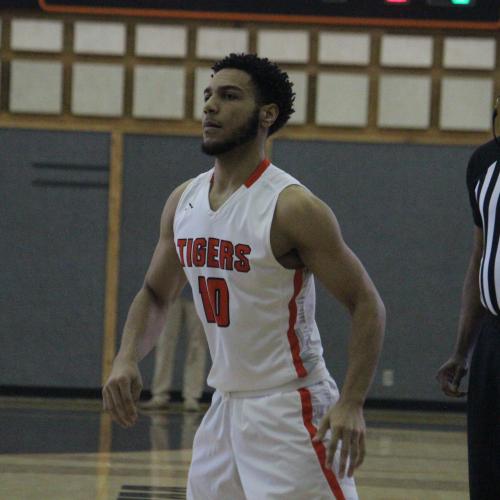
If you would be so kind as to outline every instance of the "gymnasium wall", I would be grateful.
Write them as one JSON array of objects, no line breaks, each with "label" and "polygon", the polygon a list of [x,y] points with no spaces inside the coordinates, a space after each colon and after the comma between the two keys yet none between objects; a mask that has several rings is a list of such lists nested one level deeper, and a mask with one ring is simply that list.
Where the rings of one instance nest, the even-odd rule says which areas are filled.
[{"label": "gymnasium wall", "polygon": [[[275,141],[272,158],[308,186],[333,209],[341,225],[345,240],[360,258],[380,291],[387,309],[387,327],[385,343],[378,371],[370,398],[433,400],[441,398],[434,379],[435,371],[449,355],[455,337],[462,284],[472,241],[473,227],[465,185],[465,168],[472,149],[468,147],[444,147],[413,145],[319,142]],[[346,339],[349,334],[349,316],[319,287],[318,319],[329,367],[338,380],[342,380],[346,367]],[[383,370],[393,370],[394,386],[383,386]]]},{"label": "gymnasium wall", "polygon": [[[273,144],[272,161],[291,172],[333,208],[341,224],[346,241],[361,258],[381,292],[388,311],[388,326],[383,355],[371,394],[371,398],[441,400],[432,375],[451,348],[456,328],[461,286],[470,247],[472,224],[464,183],[464,170],[472,148],[413,145],[276,140]],[[109,135],[101,134],[65,133],[1,129],[0,142],[9,145],[9,154],[2,159],[0,194],[5,203],[1,223],[2,296],[0,322],[2,345],[0,352],[0,385],[22,386],[96,388],[100,383],[102,363],[105,279]],[[161,210],[170,191],[184,180],[211,166],[211,160],[200,153],[198,138],[126,135],[124,139],[123,184],[118,323],[120,332],[129,305],[141,283],[157,239]],[[323,338],[327,364],[339,382],[346,371],[346,341],[349,334],[348,314],[318,285],[318,322]],[[183,339],[175,371],[174,390],[180,390],[184,343]],[[382,386],[382,369],[394,371],[394,386]],[[151,379],[152,355],[143,364],[147,388]]]},{"label": "gymnasium wall", "polygon": [[3,151],[0,172],[0,256],[1,268],[0,331],[0,386],[77,387],[96,387],[100,385],[104,312],[105,261],[107,240],[108,166],[109,138],[108,134],[54,132],[0,129],[0,142]]},{"label": "gymnasium wall", "polygon": [[[276,140],[273,144],[272,161],[294,175],[331,206],[340,221],[345,239],[361,259],[381,292],[388,311],[388,325],[383,355],[371,394],[371,398],[442,400],[434,380],[435,371],[448,356],[455,336],[463,277],[468,260],[473,227],[465,187],[465,168],[472,148],[409,145]],[[125,139],[124,204],[120,282],[120,323],[123,323],[128,305],[142,282],[145,270],[157,239],[160,213],[169,191],[183,180],[210,166],[212,161],[199,152],[199,140],[195,138],[153,138],[145,136],[130,136]],[[346,368],[349,316],[319,285],[317,317],[324,344],[328,366],[338,381],[342,381]],[[393,370],[395,384],[389,387],[382,385],[382,370]],[[180,389],[181,362],[176,368],[176,388]],[[151,373],[152,359],[145,361],[146,373]]]},{"label": "gymnasium wall", "polygon": [[[3,154],[0,160],[0,277],[0,390],[18,387],[97,389],[108,374],[128,307],[142,280],[157,237],[160,212],[168,193],[184,179],[211,165],[199,150],[199,120],[202,113],[201,96],[213,61],[231,50],[257,52],[278,61],[289,73],[297,90],[296,112],[290,124],[270,142],[271,158],[300,179],[332,207],[339,218],[347,241],[361,258],[383,295],[388,311],[388,332],[371,398],[442,401],[432,375],[449,353],[455,334],[461,286],[473,234],[464,183],[465,164],[474,146],[489,139],[490,108],[500,87],[499,31],[479,26],[397,25],[310,25],[247,21],[243,22],[64,15],[0,9],[0,144]],[[339,382],[345,372],[348,317],[318,286],[318,322],[323,335],[326,360]],[[180,391],[184,342],[182,338],[173,389]],[[393,370],[394,385],[382,386],[382,370]],[[151,380],[152,358],[144,360],[146,388]]]}]

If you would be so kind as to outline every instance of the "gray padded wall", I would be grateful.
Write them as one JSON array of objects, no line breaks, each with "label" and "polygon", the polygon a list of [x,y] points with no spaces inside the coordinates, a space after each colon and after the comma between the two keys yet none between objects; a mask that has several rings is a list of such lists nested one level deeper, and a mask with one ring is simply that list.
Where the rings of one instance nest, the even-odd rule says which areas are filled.
[{"label": "gray padded wall", "polygon": [[107,219],[109,135],[105,134],[52,132],[0,129],[0,141],[2,152],[0,171],[0,264],[1,268],[0,325],[0,385],[63,387],[96,387],[100,386],[103,324]]},{"label": "gray padded wall", "polygon": [[[124,183],[121,236],[119,317],[120,337],[130,303],[143,283],[143,279],[159,236],[160,218],[164,205],[171,191],[186,180],[213,166],[213,160],[200,152],[200,138],[182,137],[161,137],[137,135],[126,135],[124,143]],[[185,347],[185,337],[180,335],[172,390],[180,390]],[[149,355],[141,365],[145,388],[149,388],[153,369],[153,356]]]},{"label": "gray padded wall", "polygon": [[[345,239],[365,265],[382,295],[388,312],[388,326],[381,363],[369,397],[424,400],[443,400],[434,379],[435,371],[449,356],[455,337],[462,285],[471,247],[473,226],[465,184],[466,165],[473,148],[464,147],[294,141],[278,140],[273,145],[273,162],[299,179],[332,208],[340,222]],[[343,379],[346,367],[346,339],[349,333],[348,315],[319,287],[317,313],[318,322],[322,335],[328,367],[340,383]],[[382,387],[381,369],[393,369],[395,382],[393,387]]]},{"label": "gray padded wall", "polygon": [[[345,238],[364,263],[381,292],[388,310],[388,328],[380,369],[370,397],[441,400],[434,379],[434,371],[449,354],[455,335],[461,287],[470,249],[472,223],[464,182],[465,165],[473,148],[376,144],[355,144],[277,140],[273,148],[273,161],[300,179],[333,208],[341,224]],[[98,387],[100,383],[104,301],[109,135],[101,134],[0,130],[0,143],[5,147],[0,169],[1,229],[0,249],[2,288],[0,304],[0,385]],[[119,314],[121,331],[129,304],[140,286],[158,236],[160,215],[167,196],[179,183],[210,167],[213,161],[200,153],[198,137],[153,137],[133,135],[125,137],[123,218],[121,248]],[[341,382],[346,368],[347,315],[318,285],[318,321],[324,341],[326,358],[334,376]],[[180,389],[184,348],[182,344],[175,370],[173,389]],[[395,385],[389,388],[381,386],[380,370],[394,369]],[[152,357],[144,363],[147,388],[152,372]]]}]

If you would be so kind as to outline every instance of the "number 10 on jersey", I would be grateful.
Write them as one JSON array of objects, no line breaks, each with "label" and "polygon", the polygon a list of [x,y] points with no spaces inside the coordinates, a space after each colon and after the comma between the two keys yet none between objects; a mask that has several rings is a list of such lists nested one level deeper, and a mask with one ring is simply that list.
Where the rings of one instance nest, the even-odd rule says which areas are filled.
[{"label": "number 10 on jersey", "polygon": [[220,327],[226,327],[230,325],[229,306],[229,291],[226,281],[222,278],[207,278],[200,276],[198,278],[199,292],[201,296],[206,317],[207,323],[215,323]]}]

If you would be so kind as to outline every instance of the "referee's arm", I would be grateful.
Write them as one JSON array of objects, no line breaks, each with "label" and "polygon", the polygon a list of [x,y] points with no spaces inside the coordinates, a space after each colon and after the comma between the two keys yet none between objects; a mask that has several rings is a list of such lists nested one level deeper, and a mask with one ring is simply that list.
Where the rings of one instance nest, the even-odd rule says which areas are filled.
[{"label": "referee's arm", "polygon": [[462,397],[467,394],[459,389],[460,383],[467,372],[471,352],[478,333],[477,325],[478,321],[485,312],[480,300],[479,279],[480,266],[483,250],[483,230],[475,225],[472,252],[465,278],[463,288],[457,338],[454,350],[449,360],[440,367],[436,377],[444,393],[451,397]]}]

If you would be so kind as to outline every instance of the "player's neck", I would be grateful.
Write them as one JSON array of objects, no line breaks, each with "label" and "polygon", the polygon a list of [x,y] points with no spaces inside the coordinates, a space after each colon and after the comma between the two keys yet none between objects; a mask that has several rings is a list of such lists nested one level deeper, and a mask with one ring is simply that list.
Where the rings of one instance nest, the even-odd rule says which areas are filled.
[{"label": "player's neck", "polygon": [[266,158],[264,144],[259,144],[256,142],[243,145],[223,155],[218,156],[215,163],[214,180],[213,188],[217,191],[237,190],[243,184],[257,167]]}]

